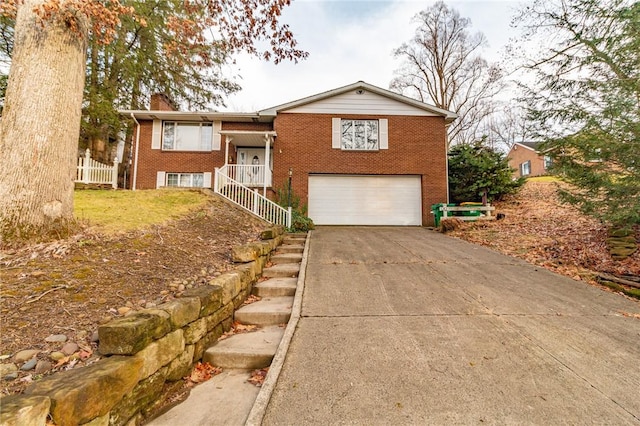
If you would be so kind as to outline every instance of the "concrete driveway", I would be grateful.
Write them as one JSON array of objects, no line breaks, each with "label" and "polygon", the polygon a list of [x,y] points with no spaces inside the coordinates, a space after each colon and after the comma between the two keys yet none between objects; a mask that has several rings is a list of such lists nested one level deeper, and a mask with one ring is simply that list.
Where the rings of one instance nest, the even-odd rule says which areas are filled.
[{"label": "concrete driveway", "polygon": [[624,314],[640,314],[640,303],[549,272],[516,259],[421,228],[330,227],[317,229],[311,236],[302,313],[278,381],[265,414],[263,425],[345,424],[368,425],[481,424],[640,424],[640,320]]}]

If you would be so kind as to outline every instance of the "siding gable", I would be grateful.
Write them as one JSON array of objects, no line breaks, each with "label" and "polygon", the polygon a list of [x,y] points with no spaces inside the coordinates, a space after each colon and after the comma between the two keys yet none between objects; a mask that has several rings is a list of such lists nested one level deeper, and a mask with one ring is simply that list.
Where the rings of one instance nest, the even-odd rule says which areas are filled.
[{"label": "siding gable", "polygon": [[396,115],[423,116],[436,116],[438,115],[402,102],[364,90],[355,90],[349,92],[340,94],[335,96],[283,111],[289,113],[308,113],[341,114]]}]

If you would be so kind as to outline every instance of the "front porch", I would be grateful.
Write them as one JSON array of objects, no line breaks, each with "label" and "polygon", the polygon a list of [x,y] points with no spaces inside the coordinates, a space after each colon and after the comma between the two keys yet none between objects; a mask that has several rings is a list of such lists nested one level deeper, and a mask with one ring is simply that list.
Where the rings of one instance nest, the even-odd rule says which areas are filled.
[{"label": "front porch", "polygon": [[[220,135],[225,136],[225,163],[223,167],[215,169],[213,191],[248,211],[272,223],[291,227],[291,206],[287,210],[275,203],[267,197],[267,189],[272,187],[272,146],[276,133],[272,131],[219,131]],[[232,163],[235,157],[237,163]],[[236,152],[232,155],[232,148]]]},{"label": "front porch", "polygon": [[275,131],[244,131],[234,130],[224,131],[219,132],[225,139],[225,164],[221,169],[227,177],[241,184],[251,188],[262,188],[265,197],[267,189],[272,187],[272,170],[273,166],[272,145],[276,135]]}]

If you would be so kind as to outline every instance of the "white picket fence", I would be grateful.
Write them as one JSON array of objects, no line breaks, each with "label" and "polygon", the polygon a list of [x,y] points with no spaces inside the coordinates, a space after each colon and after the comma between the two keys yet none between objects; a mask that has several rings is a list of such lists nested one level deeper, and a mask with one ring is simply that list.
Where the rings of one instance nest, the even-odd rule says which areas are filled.
[{"label": "white picket fence", "polygon": [[112,166],[101,163],[91,158],[89,149],[86,149],[84,157],[79,157],[77,168],[76,182],[87,184],[110,184],[115,189],[117,189],[118,171],[118,159],[115,158]]}]

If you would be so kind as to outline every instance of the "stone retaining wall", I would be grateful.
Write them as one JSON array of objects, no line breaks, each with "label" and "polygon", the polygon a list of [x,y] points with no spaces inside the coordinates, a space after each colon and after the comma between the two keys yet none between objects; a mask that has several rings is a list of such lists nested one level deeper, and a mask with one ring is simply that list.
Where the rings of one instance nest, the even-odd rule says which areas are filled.
[{"label": "stone retaining wall", "polygon": [[207,285],[189,289],[178,299],[116,319],[99,327],[99,351],[103,358],[91,365],[52,375],[30,385],[23,395],[12,395],[0,399],[0,425],[45,425],[49,415],[58,426],[77,425],[106,426],[111,425],[134,425],[139,423],[145,414],[157,401],[166,383],[175,382],[188,375],[196,362],[200,361],[205,350],[216,342],[223,333],[231,328],[234,312],[250,294],[271,253],[282,242],[284,227],[272,227],[262,233],[262,241],[232,248],[233,261],[241,264],[237,268],[210,281]]}]

